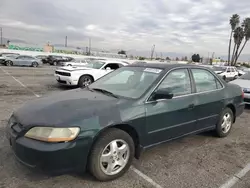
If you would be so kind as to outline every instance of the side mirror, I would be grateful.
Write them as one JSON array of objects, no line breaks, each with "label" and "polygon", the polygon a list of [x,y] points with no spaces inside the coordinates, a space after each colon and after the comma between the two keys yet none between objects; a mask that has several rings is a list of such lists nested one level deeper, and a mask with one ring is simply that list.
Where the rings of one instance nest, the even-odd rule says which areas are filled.
[{"label": "side mirror", "polygon": [[107,67],[106,70],[111,70],[111,68],[109,67]]},{"label": "side mirror", "polygon": [[154,100],[165,99],[172,99],[173,97],[173,93],[172,93],[167,89],[160,89],[156,91],[153,93],[152,99]]}]

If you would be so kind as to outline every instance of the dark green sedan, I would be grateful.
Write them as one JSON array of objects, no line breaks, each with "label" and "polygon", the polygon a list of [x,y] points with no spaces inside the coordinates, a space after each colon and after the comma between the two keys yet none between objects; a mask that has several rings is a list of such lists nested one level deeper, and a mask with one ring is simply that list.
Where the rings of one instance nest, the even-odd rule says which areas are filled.
[{"label": "dark green sedan", "polygon": [[188,65],[146,63],[148,64],[132,64],[116,70],[101,78],[87,87],[63,92],[50,96],[36,99],[24,105],[13,113],[7,125],[7,133],[10,144],[18,160],[26,166],[49,172],[83,171],[87,170],[99,180],[104,181],[115,179],[124,174],[129,168],[134,157],[139,158],[142,151],[150,147],[181,137],[206,131],[214,130],[219,137],[224,137],[229,134],[237,116],[244,112],[243,92],[239,86],[226,83],[211,70],[204,67]]}]

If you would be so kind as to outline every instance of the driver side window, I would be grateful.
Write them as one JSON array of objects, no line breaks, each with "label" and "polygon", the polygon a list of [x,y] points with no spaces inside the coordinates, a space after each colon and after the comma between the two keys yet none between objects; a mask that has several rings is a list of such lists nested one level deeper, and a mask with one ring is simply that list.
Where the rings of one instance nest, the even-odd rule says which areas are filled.
[{"label": "driver side window", "polygon": [[115,63],[108,63],[108,64],[104,66],[104,69],[110,68],[111,70],[115,70],[119,68],[119,64]]},{"label": "driver side window", "polygon": [[179,96],[190,94],[192,93],[191,88],[191,83],[189,74],[187,69],[178,69],[170,72],[164,79],[159,86],[158,89],[165,89],[169,91],[169,93],[172,93],[174,97]]}]

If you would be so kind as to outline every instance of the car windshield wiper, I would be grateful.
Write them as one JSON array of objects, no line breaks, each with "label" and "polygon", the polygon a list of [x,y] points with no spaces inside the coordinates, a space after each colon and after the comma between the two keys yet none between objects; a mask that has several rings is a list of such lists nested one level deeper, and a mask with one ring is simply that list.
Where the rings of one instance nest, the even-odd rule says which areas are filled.
[{"label": "car windshield wiper", "polygon": [[120,98],[118,96],[111,92],[103,89],[97,88],[89,88],[91,90],[98,91],[99,92],[103,92],[101,93],[109,95],[115,98]]}]

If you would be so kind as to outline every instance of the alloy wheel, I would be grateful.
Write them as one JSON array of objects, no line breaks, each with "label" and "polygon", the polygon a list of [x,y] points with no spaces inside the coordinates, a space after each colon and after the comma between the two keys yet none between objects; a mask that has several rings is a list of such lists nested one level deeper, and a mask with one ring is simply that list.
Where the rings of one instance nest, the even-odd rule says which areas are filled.
[{"label": "alloy wheel", "polygon": [[223,117],[221,126],[222,130],[223,133],[227,133],[230,129],[232,125],[232,118],[230,114],[228,113],[226,113]]},{"label": "alloy wheel", "polygon": [[82,86],[85,87],[91,84],[92,83],[91,79],[86,77],[86,79],[85,77],[82,83]]},{"label": "alloy wheel", "polygon": [[123,140],[114,140],[108,144],[104,149],[102,153],[100,158],[100,162],[101,170],[107,175],[115,175],[119,173],[126,165],[128,162],[130,154],[130,150],[128,144]]}]

